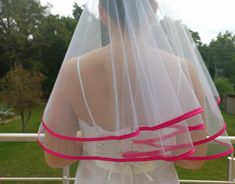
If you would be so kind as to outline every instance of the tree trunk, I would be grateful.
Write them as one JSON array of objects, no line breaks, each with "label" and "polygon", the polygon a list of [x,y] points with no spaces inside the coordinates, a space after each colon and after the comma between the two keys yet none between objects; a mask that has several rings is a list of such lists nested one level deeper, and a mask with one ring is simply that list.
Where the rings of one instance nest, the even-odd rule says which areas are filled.
[{"label": "tree trunk", "polygon": [[24,112],[20,112],[21,117],[22,129],[23,134],[25,131],[25,125]]},{"label": "tree trunk", "polygon": [[25,123],[27,127],[31,116],[31,109],[33,108],[29,108],[26,121],[25,122]]}]

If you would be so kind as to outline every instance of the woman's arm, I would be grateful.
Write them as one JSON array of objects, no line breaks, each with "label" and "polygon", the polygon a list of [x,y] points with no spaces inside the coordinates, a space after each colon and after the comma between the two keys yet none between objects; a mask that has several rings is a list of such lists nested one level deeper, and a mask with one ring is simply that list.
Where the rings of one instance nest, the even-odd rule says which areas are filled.
[{"label": "woman's arm", "polygon": [[[76,59],[68,61],[62,66],[53,89],[52,95],[50,98],[44,113],[44,120],[49,129],[61,135],[78,137],[82,137],[81,136],[77,120],[77,116],[73,108],[72,103],[76,101],[77,104],[81,104],[79,100],[80,99],[79,94],[77,87],[77,80]],[[53,151],[59,154],[64,155],[78,156],[82,154],[83,148],[83,144],[78,141],[68,140],[52,135],[45,129],[45,136],[42,142],[44,146]],[[54,155],[44,151],[45,160],[48,165],[53,168],[62,168],[72,164],[77,160],[69,159],[65,158]]]},{"label": "woman's arm", "polygon": [[[194,67],[191,63],[187,61],[183,61],[183,66],[188,68],[185,69],[188,70],[192,83],[195,93],[202,107],[205,107],[205,95],[200,81],[198,77],[199,77]],[[184,160],[180,160],[175,162],[176,164],[177,165],[183,168],[196,170],[201,168],[204,164],[205,160],[195,161]],[[192,141],[201,140],[201,139],[205,139],[207,135],[207,131],[205,127],[204,129],[190,132],[192,139]],[[203,156],[207,154],[207,144],[204,144],[196,146],[195,145],[196,151],[192,156]],[[206,121],[206,116],[204,111],[202,114],[202,118],[205,123]]]},{"label": "woman's arm", "polygon": [[[51,154],[49,154],[45,151],[44,150],[44,155],[46,162],[47,163],[49,167],[54,168],[63,168],[72,164],[76,162],[78,160],[72,160],[59,157],[55,156]],[[81,152],[82,155],[82,143],[77,142],[76,144],[72,143],[69,144],[65,146],[73,146],[74,152],[76,153]],[[51,137],[49,134],[45,133],[45,141],[49,144],[53,141],[53,137],[50,141],[50,137]],[[81,137],[81,131],[78,131],[77,133],[77,137]]]},{"label": "woman's arm", "polygon": [[58,157],[55,156],[47,153],[47,152],[44,151],[44,155],[47,165],[52,168],[63,168],[72,164],[76,162],[76,160],[71,160],[65,159]]}]

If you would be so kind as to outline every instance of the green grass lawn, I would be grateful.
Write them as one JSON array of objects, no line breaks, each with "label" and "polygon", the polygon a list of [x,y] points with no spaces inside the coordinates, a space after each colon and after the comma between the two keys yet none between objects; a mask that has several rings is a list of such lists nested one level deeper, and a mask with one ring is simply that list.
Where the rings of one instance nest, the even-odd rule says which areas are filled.
[{"label": "green grass lawn", "polygon": [[[18,142],[16,143],[13,142],[9,143],[0,143],[0,177],[38,177],[44,176],[47,177],[61,177],[63,172],[62,169],[52,169],[47,166],[44,160],[43,154],[42,150],[36,142],[34,143],[29,142],[25,143]],[[42,114],[43,109],[44,108],[40,107],[33,110],[32,116],[27,128],[26,133],[33,133],[37,132],[40,123],[40,119]],[[21,133],[21,125],[20,120],[15,120],[10,123],[6,124],[0,124],[0,133]],[[37,181],[33,182],[13,181],[12,182],[8,181],[0,181],[0,184],[24,184],[28,183],[37,184],[43,183],[42,184],[48,183],[53,184],[63,183],[61,182],[41,182]],[[71,166],[71,176],[74,178],[77,166],[77,162]]]},{"label": "green grass lawn", "polygon": [[[224,158],[208,161],[206,162],[204,166],[200,170],[196,171],[192,171],[176,167],[179,174],[180,179],[187,179],[206,180],[227,180],[228,176],[227,177],[228,165],[228,160],[226,157]],[[235,127],[234,129],[235,121],[235,116],[227,113],[223,113],[223,116],[227,124],[227,129],[228,135],[233,136],[235,136]]]},{"label": "green grass lawn", "polygon": [[[0,177],[22,177],[45,176],[49,177],[56,176],[62,176],[62,169],[52,169],[47,166],[44,160],[43,153],[42,149],[38,145],[37,143],[0,143]],[[227,158],[224,158],[211,161],[207,161],[203,168],[198,171],[192,171],[176,167],[180,178],[181,179],[194,179],[227,180],[227,170],[228,164]],[[31,133],[37,132],[39,126],[42,113],[44,107],[38,107],[33,110],[32,116],[28,126],[26,132]],[[21,133],[21,127],[20,120],[15,120],[7,124],[0,124],[0,133]],[[225,119],[227,123],[227,130],[229,135],[235,135],[235,130],[234,126],[235,122],[235,116],[223,113]],[[57,183],[63,183],[61,182],[22,182],[15,182],[0,181],[0,184],[24,184],[28,183],[43,184],[48,183],[52,184]],[[74,177],[77,167],[77,162],[71,166],[71,177]]]}]

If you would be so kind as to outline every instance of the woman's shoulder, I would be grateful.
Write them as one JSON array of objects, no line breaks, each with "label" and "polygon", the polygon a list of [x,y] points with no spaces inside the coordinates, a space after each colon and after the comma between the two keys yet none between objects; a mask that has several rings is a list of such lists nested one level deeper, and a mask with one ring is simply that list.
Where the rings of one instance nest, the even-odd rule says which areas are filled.
[{"label": "woman's shoulder", "polygon": [[105,59],[104,58],[105,48],[100,48],[95,50],[94,50],[85,54],[81,56],[75,57],[65,61],[64,62],[61,67],[60,71],[60,75],[64,77],[72,79],[76,79],[79,71],[78,70],[78,63],[83,73],[87,75],[96,73],[97,69],[101,66],[101,61]]},{"label": "woman's shoulder", "polygon": [[174,54],[163,50],[159,50],[160,52],[161,57],[165,60],[163,61],[169,62],[167,63],[181,64],[182,67],[185,67],[189,69],[190,70],[194,69],[194,67],[193,63],[186,59],[187,58],[180,57]]},{"label": "woman's shoulder", "polygon": [[87,65],[91,65],[94,66],[94,64],[100,63],[98,62],[104,60],[106,52],[107,52],[107,47],[101,47],[103,48],[99,48],[92,51],[88,52],[80,57],[79,62],[80,62],[87,66]]},{"label": "woman's shoulder", "polygon": [[168,61],[178,61],[187,63],[188,61],[185,59],[175,55],[175,54],[162,50],[159,50],[160,53],[163,58]]},{"label": "woman's shoulder", "polygon": [[191,61],[188,60],[188,59],[181,57],[177,56],[173,54],[162,50],[161,53],[163,57],[164,59],[165,57],[165,61],[168,61],[167,64],[172,66],[172,64],[178,64],[176,65],[180,64],[181,67],[187,76],[189,74],[191,78],[193,78],[198,77],[198,73],[196,65]]}]

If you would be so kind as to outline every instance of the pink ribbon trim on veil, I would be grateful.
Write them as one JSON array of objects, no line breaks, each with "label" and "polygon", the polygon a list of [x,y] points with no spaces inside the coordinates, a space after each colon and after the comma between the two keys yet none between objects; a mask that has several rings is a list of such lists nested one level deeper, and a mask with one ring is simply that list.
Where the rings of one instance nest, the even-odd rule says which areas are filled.
[{"label": "pink ribbon trim on veil", "polygon": [[37,143],[43,148],[43,150],[52,155],[66,159],[79,160],[99,160],[103,161],[122,162],[139,162],[143,161],[162,160],[168,161],[187,160],[206,160],[215,159],[226,156],[234,152],[234,148],[224,143],[228,148],[229,146],[229,150],[217,154],[206,156],[190,157],[194,152],[195,154],[195,148],[193,148],[186,152],[180,155],[173,157],[169,157],[155,156],[140,158],[115,158],[96,156],[75,156],[65,155],[54,151],[47,148],[37,139]]},{"label": "pink ribbon trim on veil", "polygon": [[[83,160],[100,160],[104,161],[123,162],[138,162],[142,161],[161,160],[171,161],[182,160],[182,159],[187,160],[207,160],[219,158],[233,153],[234,149],[232,146],[223,142],[216,140],[216,138],[224,133],[226,129],[226,125],[225,122],[223,128],[217,133],[207,138],[193,143],[194,146],[205,143],[210,141],[214,141],[227,147],[228,147],[228,150],[216,154],[204,156],[199,156],[195,157],[191,155],[195,152],[195,148],[190,148],[190,150],[184,153],[177,156],[168,157],[164,157],[156,154],[160,154],[159,150],[150,152],[143,153],[144,158],[139,157],[139,152],[138,155],[134,155],[134,153],[124,153],[122,158],[113,158],[97,156],[75,156],[65,155],[54,151],[47,148],[41,143],[39,139],[39,134],[36,142],[48,153],[62,158],[68,159]],[[199,108],[190,112],[157,126],[151,127],[140,127],[137,131],[132,133],[119,136],[112,136],[92,138],[78,138],[67,136],[61,135],[53,131],[46,126],[45,122],[42,122],[46,130],[52,135],[61,139],[76,141],[93,141],[114,140],[118,140],[131,138],[139,135],[141,131],[152,131],[160,129],[169,126],[173,125],[173,128],[177,128],[180,129],[165,136],[166,139],[171,137],[186,128],[176,123],[177,123],[203,112],[203,108]],[[205,124],[200,124],[192,127],[188,127],[189,131],[199,130],[205,128]],[[178,149],[182,147],[188,147],[191,145],[185,145],[177,145],[181,147],[174,147],[174,149]],[[150,139],[147,141],[156,141],[157,137],[156,139]],[[168,148],[172,150],[171,146]]]},{"label": "pink ribbon trim on veil", "polygon": [[[198,108],[196,109],[191,111],[169,121],[162,123],[159,125],[151,127],[147,127],[147,126],[140,127],[135,131],[128,134],[121,135],[117,136],[113,136],[97,137],[89,138],[75,137],[62,135],[53,131],[48,127],[44,121],[45,120],[42,120],[42,124],[46,131],[50,134],[61,139],[74,141],[78,141],[91,142],[96,141],[115,140],[121,140],[130,138],[135,137],[139,135],[141,131],[152,131],[164,128],[175,124],[185,120],[191,117],[201,113],[203,112],[203,110],[202,108]],[[196,126],[191,128],[192,130],[196,129],[201,128],[204,126],[202,125],[196,125]]]}]

